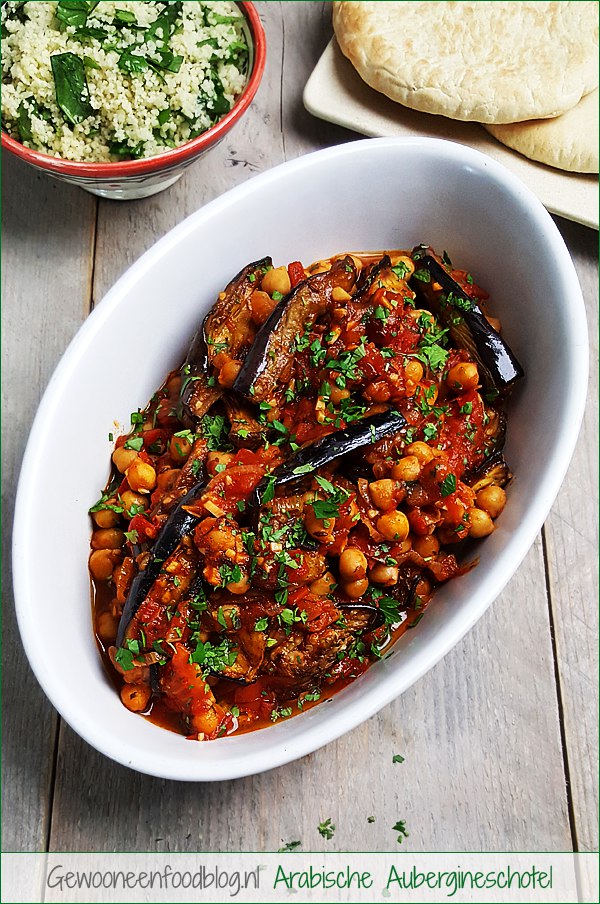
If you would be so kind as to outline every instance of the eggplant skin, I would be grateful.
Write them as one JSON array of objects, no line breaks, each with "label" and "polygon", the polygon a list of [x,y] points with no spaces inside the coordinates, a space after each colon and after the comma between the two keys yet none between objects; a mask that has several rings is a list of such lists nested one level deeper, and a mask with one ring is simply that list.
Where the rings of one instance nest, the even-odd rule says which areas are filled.
[{"label": "eggplant skin", "polygon": [[249,299],[255,289],[259,288],[262,277],[266,271],[272,267],[272,258],[266,257],[247,265],[232,279],[206,316],[192,341],[181,369],[182,385],[180,400],[187,415],[193,419],[200,419],[222,394],[223,390],[219,385],[211,386],[209,382],[212,372],[212,363],[219,351],[226,351],[233,360],[239,357],[253,329]]},{"label": "eggplant skin", "polygon": [[117,648],[122,645],[128,627],[132,619],[150,590],[160,571],[163,564],[172,554],[181,540],[192,531],[200,519],[186,511],[185,507],[195,501],[205,488],[206,484],[204,480],[194,486],[180,501],[163,526],[154,543],[150,560],[144,570],[138,572],[133,580],[126,600],[123,609],[117,632],[116,642]]},{"label": "eggplant skin", "polygon": [[342,259],[335,261],[330,270],[309,277],[297,285],[272,312],[257,334],[233,386],[235,391],[256,402],[268,401],[272,404],[277,401],[278,388],[283,387],[290,370],[294,355],[293,349],[295,337],[304,332],[306,325],[312,323],[332,305],[332,290],[337,287],[349,291],[357,279],[357,270],[353,259],[348,255]]},{"label": "eggplant skin", "polygon": [[258,510],[269,487],[273,493],[282,486],[292,487],[300,482],[309,474],[321,467],[360,448],[371,445],[389,435],[397,433],[406,428],[407,422],[401,413],[390,410],[361,420],[344,429],[328,435],[299,450],[296,455],[264,478],[255,489],[251,501],[251,506]]},{"label": "eggplant skin", "polygon": [[[461,287],[450,275],[436,257],[431,249],[425,246],[417,246],[412,252],[418,269],[427,271],[430,277],[429,283],[412,277],[411,286],[420,296],[425,298],[432,311],[441,317],[449,328],[453,339],[459,347],[466,349],[478,363],[482,380],[487,391],[493,391],[505,395],[524,374],[523,369],[510,348],[488,321],[476,301],[468,296]],[[435,292],[431,286],[435,282],[441,286],[442,292]]]}]

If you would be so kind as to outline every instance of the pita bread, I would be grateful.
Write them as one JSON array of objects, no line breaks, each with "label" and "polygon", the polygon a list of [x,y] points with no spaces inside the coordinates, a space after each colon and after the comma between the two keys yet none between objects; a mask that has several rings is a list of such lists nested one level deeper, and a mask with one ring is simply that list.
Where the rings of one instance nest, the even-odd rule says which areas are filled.
[{"label": "pita bread", "polygon": [[597,89],[585,97],[573,108],[557,118],[530,121],[511,124],[485,125],[486,129],[503,144],[529,158],[560,169],[581,173],[599,173],[599,93]]},{"label": "pita bread", "polygon": [[598,5],[594,2],[461,2],[347,2],[333,3],[333,24],[340,48],[371,87],[412,109],[457,119],[493,123],[505,123],[557,116],[576,105],[583,96],[598,87]]}]

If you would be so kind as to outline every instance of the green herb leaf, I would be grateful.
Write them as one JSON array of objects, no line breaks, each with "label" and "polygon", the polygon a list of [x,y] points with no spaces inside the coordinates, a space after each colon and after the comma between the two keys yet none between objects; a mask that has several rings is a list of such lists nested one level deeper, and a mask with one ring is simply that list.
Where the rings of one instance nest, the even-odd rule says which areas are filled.
[{"label": "green herb leaf", "polygon": [[400,833],[397,839],[398,843],[402,844],[404,837],[409,837],[409,833],[406,831],[405,822],[404,820],[399,820],[392,828],[392,830]]},{"label": "green herb leaf", "polygon": [[446,478],[442,482],[440,486],[441,493],[442,497],[446,497],[450,495],[456,491],[457,484],[457,480],[455,474],[448,474]]},{"label": "green herb leaf", "polygon": [[126,48],[120,55],[117,65],[120,70],[131,75],[138,74],[148,70],[149,66],[148,60],[143,56],[139,54],[135,54]]},{"label": "green herb leaf", "polygon": [[61,54],[55,54],[50,57],[55,87],[56,100],[66,120],[71,124],[75,125],[83,121],[94,112],[89,99],[89,91],[85,74],[85,69],[83,61],[73,53],[68,52]]},{"label": "green herb leaf", "polygon": [[417,280],[427,283],[429,283],[431,278],[428,270],[424,269],[420,269],[415,271],[413,275]]},{"label": "green herb leaf", "polygon": [[86,2],[86,0],[61,0],[57,4],[55,12],[56,18],[66,26],[74,26],[78,27],[84,25],[90,12],[97,4],[97,2]]},{"label": "green herb leaf", "polygon": [[396,754],[392,756],[392,762],[396,764],[397,763],[402,763],[406,760],[405,759],[402,755]]},{"label": "green herb leaf", "polygon": [[124,448],[134,450],[138,452],[142,449],[143,445],[143,436],[135,436],[127,439],[124,444]]},{"label": "green herb leaf", "polygon": [[403,280],[407,274],[409,270],[409,268],[403,261],[399,261],[398,264],[392,267],[392,271],[399,279]]},{"label": "green herb leaf", "polygon": [[321,836],[327,840],[331,840],[334,835],[336,827],[329,818],[323,822],[318,825],[318,831]]},{"label": "green herb leaf", "polygon": [[263,502],[266,503],[270,501],[274,498],[275,492],[276,477],[270,474],[267,478],[267,485],[263,495]]},{"label": "green herb leaf", "polygon": [[278,853],[282,853],[291,852],[301,846],[301,841],[292,841],[284,844],[284,846],[278,849]]}]

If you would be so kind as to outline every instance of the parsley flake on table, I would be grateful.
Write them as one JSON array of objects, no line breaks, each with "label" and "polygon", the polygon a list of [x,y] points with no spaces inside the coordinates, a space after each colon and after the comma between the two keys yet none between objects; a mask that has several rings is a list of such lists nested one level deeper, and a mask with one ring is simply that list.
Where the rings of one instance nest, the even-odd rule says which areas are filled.
[{"label": "parsley flake on table", "polygon": [[409,833],[406,831],[405,820],[398,820],[392,828],[392,830],[399,833],[397,841],[400,845],[403,842],[404,838],[409,837]]},{"label": "parsley flake on table", "polygon": [[321,836],[327,840],[331,840],[333,838],[336,828],[336,827],[332,822],[330,818],[329,818],[322,822],[318,826],[318,831]]},{"label": "parsley flake on table", "polygon": [[396,763],[402,763],[406,760],[405,759],[402,755],[398,754],[394,754],[392,758],[392,762],[395,764]]},{"label": "parsley flake on table", "polygon": [[302,842],[298,840],[294,841],[288,842],[278,849],[278,853],[282,853],[291,852],[295,850],[301,846]]}]

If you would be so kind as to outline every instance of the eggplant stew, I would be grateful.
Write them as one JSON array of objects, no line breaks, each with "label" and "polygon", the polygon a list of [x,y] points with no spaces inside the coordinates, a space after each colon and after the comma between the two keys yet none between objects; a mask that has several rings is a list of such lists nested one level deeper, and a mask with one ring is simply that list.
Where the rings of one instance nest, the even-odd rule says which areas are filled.
[{"label": "eggplant stew", "polygon": [[275,268],[269,257],[246,265],[224,290],[198,328],[183,366],[170,374],[146,407],[131,415],[131,430],[116,439],[110,478],[98,502],[90,510],[93,523],[90,560],[95,632],[104,661],[125,706],[159,724],[201,741],[269,725],[317,704],[363,673],[405,629],[416,626],[439,584],[464,573],[471,543],[489,535],[505,505],[510,472],[502,454],[506,425],[504,403],[523,370],[500,335],[500,323],[482,310],[487,295],[466,271],[454,269],[447,255],[419,245],[411,251],[342,254],[305,268],[299,261]]}]

